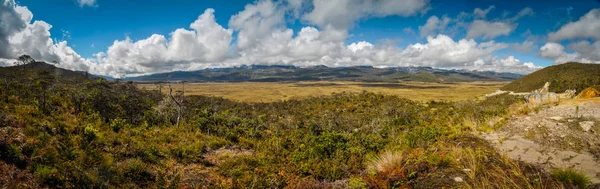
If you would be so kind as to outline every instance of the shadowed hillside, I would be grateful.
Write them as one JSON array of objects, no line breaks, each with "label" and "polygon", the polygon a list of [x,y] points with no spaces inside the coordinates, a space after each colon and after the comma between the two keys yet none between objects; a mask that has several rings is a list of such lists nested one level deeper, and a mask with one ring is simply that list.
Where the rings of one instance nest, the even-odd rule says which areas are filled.
[{"label": "shadowed hillside", "polygon": [[84,72],[74,71],[56,67],[57,66],[43,62],[38,61],[23,65],[0,68],[0,77],[12,78],[19,79],[25,79],[34,75],[38,74],[42,72],[46,72],[54,77],[59,77],[64,79],[68,79],[79,80],[89,78],[87,77],[93,78],[98,76],[90,75]]},{"label": "shadowed hillside", "polygon": [[568,63],[547,67],[532,73],[512,82],[501,88],[503,90],[518,92],[530,92],[543,86],[547,82],[551,82],[550,91],[558,92],[562,92],[568,89],[577,89],[578,92],[590,86],[596,85],[600,85],[600,64],[593,64],[575,63],[571,62]]}]

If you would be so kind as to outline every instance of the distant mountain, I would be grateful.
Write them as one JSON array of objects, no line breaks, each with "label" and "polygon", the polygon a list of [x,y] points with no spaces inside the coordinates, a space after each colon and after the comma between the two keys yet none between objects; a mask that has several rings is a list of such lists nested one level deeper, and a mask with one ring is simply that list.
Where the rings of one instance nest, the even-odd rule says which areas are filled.
[{"label": "distant mountain", "polygon": [[596,85],[600,85],[600,64],[588,64],[571,62],[563,64],[551,66],[537,71],[523,77],[508,84],[501,88],[503,90],[519,92],[529,92],[540,88],[547,82],[551,82],[550,91],[558,92],[562,92],[568,89],[575,89],[579,92],[588,87]]},{"label": "distant mountain", "polygon": [[124,80],[147,82],[170,81],[211,82],[278,82],[301,81],[349,81],[372,82],[387,82],[410,81],[433,82],[453,82],[476,81],[513,81],[523,76],[519,74],[491,72],[487,71],[483,72],[479,71],[453,70],[436,69],[429,67],[406,67],[384,68],[375,68],[371,66],[341,67],[336,67],[318,66],[303,68],[293,66],[281,65],[252,65],[229,68],[221,68],[207,69],[195,71],[180,71],[125,78]]}]

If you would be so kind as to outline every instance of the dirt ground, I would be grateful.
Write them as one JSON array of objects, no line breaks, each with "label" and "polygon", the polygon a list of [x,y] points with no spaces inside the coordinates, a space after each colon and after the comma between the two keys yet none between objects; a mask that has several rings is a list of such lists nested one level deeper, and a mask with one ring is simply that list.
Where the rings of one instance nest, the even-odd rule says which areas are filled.
[{"label": "dirt ground", "polygon": [[481,136],[492,143],[502,153],[506,153],[509,157],[527,162],[541,165],[550,170],[559,168],[562,169],[568,168],[580,171],[587,175],[593,183],[600,183],[600,98],[584,100],[580,99],[568,100],[564,100],[557,105],[546,106],[533,111],[526,115],[513,116],[501,129],[490,133],[482,133]]}]

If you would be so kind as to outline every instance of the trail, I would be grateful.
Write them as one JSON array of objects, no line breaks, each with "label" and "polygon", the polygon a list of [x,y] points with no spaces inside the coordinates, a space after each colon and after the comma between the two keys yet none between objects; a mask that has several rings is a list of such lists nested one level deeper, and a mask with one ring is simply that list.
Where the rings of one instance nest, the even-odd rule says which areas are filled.
[{"label": "trail", "polygon": [[509,119],[508,123],[498,130],[490,133],[481,133],[480,136],[489,141],[502,153],[504,153],[513,159],[539,165],[549,170],[569,168],[580,171],[589,177],[594,184],[600,183],[600,99],[592,99],[590,100],[567,100],[562,102],[558,105],[553,105],[542,109],[537,112],[532,112],[527,115],[522,115],[514,116]]}]

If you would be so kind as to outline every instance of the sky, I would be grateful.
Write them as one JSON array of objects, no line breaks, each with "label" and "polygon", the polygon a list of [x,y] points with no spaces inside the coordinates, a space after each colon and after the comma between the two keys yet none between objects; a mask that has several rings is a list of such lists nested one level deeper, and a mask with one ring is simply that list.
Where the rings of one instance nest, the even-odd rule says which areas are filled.
[{"label": "sky", "polygon": [[572,61],[588,63],[600,63],[600,0],[550,0],[546,1],[500,0],[254,0],[205,1],[177,0],[0,0],[0,66],[10,66],[19,55],[28,54],[37,60],[60,62],[59,67],[115,77],[133,76],[164,72],[258,64],[308,66],[324,65],[334,67],[368,65],[377,67],[426,66],[444,69],[458,69],[507,72],[526,74],[548,66]]}]

